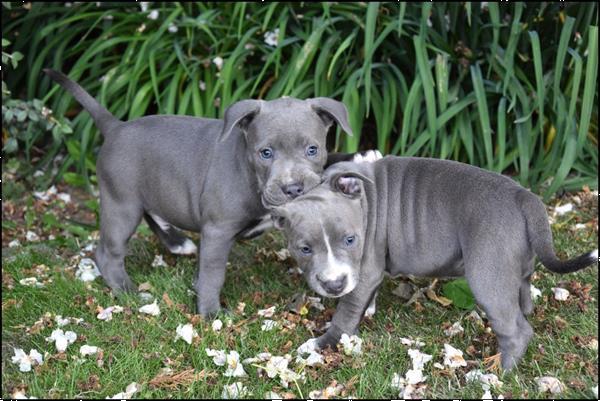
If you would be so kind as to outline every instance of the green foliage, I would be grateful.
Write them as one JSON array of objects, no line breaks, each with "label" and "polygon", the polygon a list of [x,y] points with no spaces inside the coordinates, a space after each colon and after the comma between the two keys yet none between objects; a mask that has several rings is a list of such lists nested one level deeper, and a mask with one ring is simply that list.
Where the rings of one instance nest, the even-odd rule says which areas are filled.
[{"label": "green foliage", "polygon": [[[64,3],[28,3],[29,10],[17,3],[3,15],[3,36],[12,42],[13,49],[24,54],[24,63],[9,75],[8,88],[20,96],[46,99],[57,116],[68,112],[74,101],[40,72],[44,66],[62,70],[105,104],[118,118],[129,119],[152,113],[182,114],[220,118],[228,105],[243,98],[259,98],[331,96],[346,102],[355,137],[336,134],[336,149],[346,151],[376,147],[385,153],[454,159],[515,176],[523,184],[548,196],[561,189],[575,189],[586,185],[597,187],[597,32],[597,5],[593,3],[489,3],[485,6],[473,3],[201,3],[151,3],[144,12],[135,3],[78,3],[66,8]],[[93,169],[94,155],[101,140],[87,112],[74,117],[74,135],[62,138],[62,147],[52,146],[47,151],[57,153],[72,139],[64,164],[75,167],[85,183]],[[265,42],[265,36],[278,30],[276,45]]]},{"label": "green foliage", "polygon": [[452,300],[454,305],[458,307],[458,308],[470,310],[475,307],[475,299],[465,278],[455,280],[445,283],[442,287],[442,292],[444,296]]}]

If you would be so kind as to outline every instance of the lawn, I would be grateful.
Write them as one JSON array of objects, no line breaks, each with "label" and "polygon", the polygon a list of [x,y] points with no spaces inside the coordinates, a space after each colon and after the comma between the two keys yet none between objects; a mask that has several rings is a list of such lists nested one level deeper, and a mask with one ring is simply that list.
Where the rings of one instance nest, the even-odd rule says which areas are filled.
[{"label": "lawn", "polygon": [[[398,391],[391,384],[395,372],[403,376],[412,365],[407,346],[400,343],[400,337],[420,338],[425,344],[420,350],[434,357],[425,367],[425,398],[480,398],[484,391],[479,383],[466,383],[465,373],[473,369],[495,369],[483,361],[497,352],[495,337],[484,319],[484,326],[467,318],[470,311],[443,305],[425,296],[407,306],[393,291],[403,281],[422,288],[430,284],[429,280],[387,279],[380,294],[377,314],[361,324],[362,354],[351,356],[327,350],[324,365],[304,368],[295,362],[297,348],[310,337],[317,336],[335,308],[335,301],[324,300],[325,309],[288,307],[296,294],[314,295],[295,271],[293,261],[275,253],[285,246],[278,232],[270,232],[255,240],[238,242],[232,252],[222,299],[230,313],[219,315],[224,327],[218,331],[194,314],[194,294],[190,291],[197,258],[170,255],[162,248],[146,226],[142,224],[130,242],[130,253],[125,262],[131,278],[156,300],[161,312],[157,317],[138,312],[139,307],[151,302],[134,294],[114,298],[100,277],[88,284],[76,278],[77,265],[82,257],[89,257],[97,240],[94,210],[98,207],[92,196],[60,184],[57,191],[71,194],[69,204],[53,195],[46,201],[35,198],[5,167],[3,177],[4,186],[2,252],[2,398],[9,398],[16,390],[40,398],[106,398],[124,391],[133,381],[139,385],[134,398],[221,398],[224,386],[239,381],[247,388],[248,397],[262,398],[271,390],[283,397],[309,397],[310,392],[337,385],[337,397],[366,398],[398,398]],[[503,385],[490,391],[505,398],[597,398],[592,391],[598,385],[598,274],[597,265],[571,275],[559,276],[538,265],[533,284],[543,292],[530,319],[536,334],[517,370],[503,375],[496,371]],[[553,219],[554,244],[560,257],[571,257],[598,247],[597,193],[585,192],[551,199],[548,211],[552,214],[556,205],[571,202],[575,210]],[[277,356],[291,355],[289,368],[305,377],[284,387],[279,377],[269,378],[258,366],[266,362],[244,363],[245,377],[225,377],[226,366],[217,366],[205,352],[205,348],[239,352],[241,361],[265,351]],[[61,329],[75,332],[78,338],[62,353],[57,352],[54,344],[45,340],[57,327],[55,315],[84,319],[82,323],[69,323]],[[43,364],[21,373],[18,365],[11,362],[13,348],[36,349],[44,356]],[[434,367],[434,363],[442,363],[445,342],[463,351],[468,366],[456,369]],[[535,378],[544,376],[556,377],[566,386],[561,394],[540,393]],[[189,344],[175,337],[178,325],[191,323],[199,335]],[[272,319],[280,324],[270,331],[260,330],[265,317],[256,315],[258,310],[276,306]],[[109,321],[97,319],[99,309],[114,305],[124,308]],[[567,288],[572,295],[565,301],[555,301],[551,287]],[[450,338],[443,329],[459,321],[465,331]],[[94,355],[80,356],[80,346],[93,345],[103,350]],[[44,287],[20,285],[21,279],[35,276]],[[163,255],[166,266],[151,267],[156,256]],[[35,232],[40,240],[26,240],[26,231]],[[21,245],[8,247],[17,238]]]}]

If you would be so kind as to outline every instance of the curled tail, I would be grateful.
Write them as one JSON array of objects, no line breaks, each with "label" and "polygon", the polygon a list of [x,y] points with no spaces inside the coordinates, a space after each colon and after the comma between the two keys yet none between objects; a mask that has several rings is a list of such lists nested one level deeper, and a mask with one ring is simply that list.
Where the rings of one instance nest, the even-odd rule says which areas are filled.
[{"label": "curled tail", "polygon": [[546,210],[543,204],[535,195],[528,191],[524,190],[518,193],[517,197],[526,220],[528,237],[533,249],[545,267],[554,272],[559,273],[568,273],[576,271],[598,262],[598,249],[566,261],[562,261],[557,258],[553,245],[552,234],[550,227]]},{"label": "curled tail", "polygon": [[96,124],[104,136],[114,126],[121,122],[79,85],[60,72],[50,69],[44,69],[43,71],[51,78],[72,94],[75,98],[92,116]]}]

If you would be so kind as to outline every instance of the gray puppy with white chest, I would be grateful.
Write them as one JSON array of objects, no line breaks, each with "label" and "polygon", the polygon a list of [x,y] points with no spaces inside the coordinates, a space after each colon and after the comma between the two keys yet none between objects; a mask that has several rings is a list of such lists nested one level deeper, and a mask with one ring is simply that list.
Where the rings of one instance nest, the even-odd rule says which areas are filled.
[{"label": "gray puppy with white chest", "polygon": [[[183,116],[155,115],[124,122],[117,119],[76,83],[61,73],[51,70],[43,70],[54,80],[70,92],[92,116],[104,138],[97,160],[97,174],[100,192],[100,240],[96,253],[96,261],[106,283],[115,291],[136,289],[123,266],[128,241],[143,217],[171,253],[192,254],[198,249],[179,229],[201,232],[198,274],[194,277],[198,313],[205,316],[220,310],[219,295],[225,279],[226,264],[231,247],[236,238],[249,238],[259,234],[272,223],[265,206],[280,205],[319,184],[327,160],[326,133],[334,121],[351,136],[345,105],[328,97],[303,100],[284,98],[270,101],[244,100],[231,105],[226,111],[224,120]],[[343,160],[351,155],[338,154],[334,159]]]},{"label": "gray puppy with white chest", "polygon": [[372,163],[337,163],[324,171],[324,182],[313,190],[272,211],[275,225],[284,231],[290,253],[300,265],[310,286],[322,296],[341,297],[328,331],[317,339],[317,347],[335,345],[343,333],[354,334],[365,311],[373,300],[385,274],[436,277],[465,276],[478,303],[487,314],[498,339],[503,368],[508,370],[515,366],[526,350],[533,331],[525,316],[533,311],[530,290],[530,278],[534,270],[534,254],[550,270],[559,273],[573,272],[598,261],[597,250],[568,261],[561,261],[556,257],[545,207],[538,197],[507,177],[462,163],[426,158],[410,158],[389,156]]}]

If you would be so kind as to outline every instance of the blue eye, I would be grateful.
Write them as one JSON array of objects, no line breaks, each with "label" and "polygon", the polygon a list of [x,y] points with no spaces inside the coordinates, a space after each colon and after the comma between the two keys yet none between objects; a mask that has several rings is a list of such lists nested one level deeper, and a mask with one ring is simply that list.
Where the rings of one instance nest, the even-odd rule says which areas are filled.
[{"label": "blue eye", "polygon": [[318,151],[318,147],[314,145],[312,145],[308,147],[306,151],[307,156],[313,157],[317,155]]},{"label": "blue eye", "polygon": [[355,240],[355,236],[353,235],[345,238],[344,241],[347,246],[350,246],[354,244]]},{"label": "blue eye", "polygon": [[307,255],[312,253],[312,251],[310,247],[306,246],[302,247],[301,246],[300,250],[303,254]]},{"label": "blue eye", "polygon": [[262,159],[271,159],[273,155],[273,152],[271,148],[264,148],[260,150],[260,155]]}]

